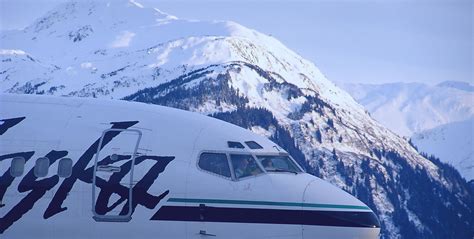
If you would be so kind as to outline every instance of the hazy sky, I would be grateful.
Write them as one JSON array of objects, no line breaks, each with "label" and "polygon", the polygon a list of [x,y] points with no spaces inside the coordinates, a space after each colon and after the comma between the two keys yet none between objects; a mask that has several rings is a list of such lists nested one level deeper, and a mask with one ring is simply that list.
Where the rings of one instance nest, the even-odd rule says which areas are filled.
[{"label": "hazy sky", "polygon": [[[383,83],[388,82],[424,82],[432,84],[447,80],[467,81],[474,83],[473,15],[474,7],[472,0],[420,1],[393,0],[389,1],[357,0],[315,1],[266,0],[262,1],[236,0],[224,0],[220,1],[176,0],[155,1],[151,0],[136,0],[147,6],[153,6],[180,18],[207,20],[231,20],[264,33],[273,35],[289,47],[304,57],[314,62],[331,81]],[[53,7],[64,0],[0,0],[0,29],[12,29],[24,27]]]}]

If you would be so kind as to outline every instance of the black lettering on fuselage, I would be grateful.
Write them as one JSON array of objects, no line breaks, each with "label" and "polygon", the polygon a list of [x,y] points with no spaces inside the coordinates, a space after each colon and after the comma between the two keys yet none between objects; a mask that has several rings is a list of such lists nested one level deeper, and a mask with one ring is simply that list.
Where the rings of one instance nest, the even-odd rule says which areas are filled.
[{"label": "black lettering on fuselage", "polygon": [[[38,180],[34,174],[34,169],[30,169],[28,173],[22,178],[18,187],[18,193],[29,192],[0,219],[0,235],[33,208],[36,202],[44,196],[46,192],[52,189],[60,182],[60,178],[56,175],[46,178]],[[74,185],[78,180],[92,185],[93,167],[86,168],[96,153],[99,145],[100,137],[84,152],[76,162],[73,167],[72,175],[68,178],[64,179],[56,191],[43,215],[43,219],[47,219],[59,213],[66,211],[68,207],[61,207]],[[147,160],[153,161],[154,163],[143,177],[132,187],[132,214],[137,206],[141,205],[149,209],[154,209],[158,203],[169,193],[169,189],[158,195],[153,195],[147,192],[157,179],[159,175],[174,158],[160,156],[146,155],[135,158],[135,166]],[[114,209],[123,202],[126,201],[125,205],[128,205],[128,188],[120,184],[121,179],[131,171],[131,161],[129,160],[120,166],[121,168],[120,172],[113,173],[107,181],[96,176],[96,185],[100,190],[95,207],[98,214],[105,214]],[[11,176],[8,169],[0,178],[0,199],[2,199],[6,191],[12,184],[15,178]],[[34,155],[34,151],[27,151],[0,156],[0,161],[14,158],[19,156],[29,160]],[[61,158],[67,155],[69,151],[57,151],[53,150],[46,155],[52,164]],[[138,123],[138,121],[129,121],[125,122],[113,122],[111,129],[126,129]],[[122,132],[118,131],[111,131],[106,133],[102,142],[101,149]],[[98,165],[109,165],[116,162],[112,161],[108,156],[98,162]],[[111,206],[107,206],[113,194],[117,194],[119,197]],[[130,159],[131,155],[120,155],[119,161]],[[119,213],[122,215],[128,213],[128,207],[124,206]],[[21,120],[10,127],[10,128],[19,123]]]},{"label": "black lettering on fuselage", "polygon": [[2,122],[4,123],[0,124],[0,135],[2,135],[9,129],[13,127],[25,119],[25,117],[17,117],[19,118],[4,119],[0,120],[0,121],[4,121]]}]

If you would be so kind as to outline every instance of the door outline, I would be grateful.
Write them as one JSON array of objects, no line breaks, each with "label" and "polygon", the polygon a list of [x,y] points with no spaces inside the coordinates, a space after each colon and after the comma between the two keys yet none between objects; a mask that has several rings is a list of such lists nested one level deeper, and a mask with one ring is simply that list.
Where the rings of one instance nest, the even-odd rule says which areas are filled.
[{"label": "door outline", "polygon": [[[108,129],[104,130],[99,141],[94,163],[93,177],[92,186],[92,206],[93,218],[95,221],[110,222],[129,222],[132,218],[132,209],[133,201],[132,203],[133,183],[133,176],[135,161],[137,155],[137,151],[142,137],[142,131],[135,129]],[[134,149],[131,160],[129,187],[128,204],[128,213],[125,215],[101,215],[97,213],[95,208],[96,202],[96,176],[98,166],[99,156],[102,146],[103,140],[105,136],[108,132],[132,132],[137,133],[138,137]]]}]

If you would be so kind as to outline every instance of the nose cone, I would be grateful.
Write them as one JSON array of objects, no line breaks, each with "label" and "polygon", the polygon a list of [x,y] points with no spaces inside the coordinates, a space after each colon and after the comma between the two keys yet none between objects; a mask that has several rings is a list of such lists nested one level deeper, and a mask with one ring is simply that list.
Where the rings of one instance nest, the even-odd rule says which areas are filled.
[{"label": "nose cone", "polygon": [[379,237],[380,228],[380,224],[377,218],[370,208],[356,198],[342,190],[318,178],[316,178],[308,184],[304,192],[302,202],[305,222],[303,226],[303,238],[354,238],[374,239]]}]

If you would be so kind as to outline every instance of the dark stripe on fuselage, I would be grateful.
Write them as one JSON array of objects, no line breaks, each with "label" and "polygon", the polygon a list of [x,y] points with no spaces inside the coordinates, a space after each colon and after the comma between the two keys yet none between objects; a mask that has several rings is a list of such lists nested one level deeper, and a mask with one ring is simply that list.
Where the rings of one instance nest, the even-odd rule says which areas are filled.
[{"label": "dark stripe on fuselage", "polygon": [[358,227],[379,228],[380,224],[373,212],[367,211],[327,211],[305,210],[266,209],[243,208],[211,207],[202,205],[198,207],[190,206],[163,206],[158,211],[150,220],[185,221],[223,222],[242,223],[255,223],[278,224],[287,224],[310,225],[348,227]]},{"label": "dark stripe on fuselage", "polygon": [[243,205],[266,206],[284,206],[288,207],[311,208],[339,209],[355,209],[370,210],[370,208],[366,206],[349,205],[335,204],[308,203],[287,202],[271,201],[240,200],[218,199],[207,199],[185,198],[170,198],[166,201],[170,202],[183,203],[202,204],[206,205],[211,204],[222,204]]}]

